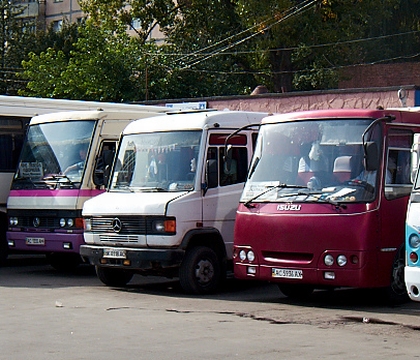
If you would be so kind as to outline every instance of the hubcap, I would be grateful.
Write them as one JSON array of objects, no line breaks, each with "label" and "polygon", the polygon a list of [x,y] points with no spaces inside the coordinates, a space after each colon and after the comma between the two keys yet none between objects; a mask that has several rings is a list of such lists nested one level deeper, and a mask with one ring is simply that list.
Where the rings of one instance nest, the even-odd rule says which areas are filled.
[{"label": "hubcap", "polygon": [[197,263],[195,274],[197,279],[198,279],[199,283],[203,284],[207,283],[211,281],[214,275],[214,269],[212,263],[208,260],[202,260]]}]

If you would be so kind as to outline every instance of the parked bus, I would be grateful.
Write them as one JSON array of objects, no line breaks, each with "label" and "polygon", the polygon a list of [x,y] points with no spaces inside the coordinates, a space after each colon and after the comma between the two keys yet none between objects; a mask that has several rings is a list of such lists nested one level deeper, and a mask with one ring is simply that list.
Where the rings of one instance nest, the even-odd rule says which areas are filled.
[{"label": "parked bus", "polygon": [[[179,278],[182,288],[189,293],[208,293],[217,289],[225,275],[228,263],[232,264],[233,232],[236,208],[242,191],[258,128],[249,128],[239,131],[241,127],[259,123],[266,114],[249,112],[223,111],[207,111],[190,114],[168,115],[170,121],[164,117],[154,118],[152,122],[141,120],[132,123],[124,130],[115,163],[110,186],[107,192],[87,201],[83,209],[85,245],[81,245],[81,255],[95,265],[98,277],[105,284],[111,286],[125,286],[135,273]],[[230,147],[225,156],[225,141]],[[239,132],[231,134],[237,128]]]},{"label": "parked bus", "polygon": [[414,134],[420,131],[420,112],[416,109],[383,110],[323,110],[291,113],[267,117],[262,122],[253,159],[237,212],[234,242],[234,273],[237,278],[269,281],[277,284],[284,295],[293,297],[309,295],[315,288],[331,289],[341,287],[374,288],[384,288],[388,297],[394,301],[403,301],[408,298],[404,282],[404,225],[407,205],[412,186],[410,179],[410,153]]},{"label": "parked bus", "polygon": [[83,226],[81,216],[83,204],[86,200],[104,191],[107,183],[109,169],[111,165],[120,134],[126,125],[133,120],[150,117],[165,113],[168,109],[161,107],[126,106],[112,111],[97,110],[60,112],[35,116],[30,122],[15,175],[12,182],[7,204],[7,213],[9,220],[9,226],[7,234],[7,242],[10,250],[47,254],[51,264],[58,269],[72,268],[80,262],[79,248],[83,241]]},{"label": "parked bus", "polygon": [[[60,111],[81,110],[95,110],[99,108],[111,110],[123,110],[128,108],[134,110],[145,109],[145,107],[140,105],[132,105],[113,103],[107,103],[88,101],[36,98],[15,96],[8,96],[0,95],[0,264],[4,261],[7,256],[8,251],[6,237],[6,232],[8,225],[6,211],[6,204],[9,193],[12,178],[15,172],[24,138],[27,125],[33,116]],[[148,109],[159,109],[159,107],[151,107],[147,106]]]},{"label": "parked bus", "polygon": [[407,210],[406,227],[406,255],[405,280],[407,292],[411,300],[420,301],[420,263],[419,259],[420,253],[420,180],[418,172],[420,153],[420,134],[415,134],[412,152],[411,174],[414,179],[414,183]]}]

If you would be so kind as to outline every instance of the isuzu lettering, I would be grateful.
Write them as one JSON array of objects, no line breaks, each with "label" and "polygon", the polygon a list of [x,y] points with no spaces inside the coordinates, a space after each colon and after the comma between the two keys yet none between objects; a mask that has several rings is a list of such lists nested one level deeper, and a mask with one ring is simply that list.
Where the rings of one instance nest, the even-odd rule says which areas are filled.
[{"label": "isuzu lettering", "polygon": [[412,186],[410,172],[411,147],[415,133],[420,132],[420,114],[419,109],[357,110],[323,110],[291,113],[268,117],[262,121],[254,155],[237,213],[234,242],[234,273],[237,278],[268,281],[278,284],[282,292],[288,296],[308,296],[315,288],[332,289],[340,287],[383,288],[386,296],[395,303],[408,299],[404,281],[405,249],[404,227],[407,205]]}]

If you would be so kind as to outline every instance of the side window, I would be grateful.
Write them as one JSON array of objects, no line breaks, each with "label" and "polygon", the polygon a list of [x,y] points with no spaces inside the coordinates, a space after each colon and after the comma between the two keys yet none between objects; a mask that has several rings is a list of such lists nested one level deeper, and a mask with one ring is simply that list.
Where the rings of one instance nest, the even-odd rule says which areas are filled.
[{"label": "side window", "polygon": [[224,149],[222,148],[219,149],[220,166],[219,171],[219,182],[220,186],[224,186],[234,184],[245,182],[246,178],[248,160],[247,153],[247,149],[244,147],[237,147],[233,146],[231,150],[231,155],[228,159],[224,159]]},{"label": "side window", "polygon": [[2,155],[0,158],[0,172],[14,172],[16,169],[18,161],[24,138],[24,123],[28,123],[29,119],[19,118],[14,119],[5,117],[0,119],[1,130],[0,137],[0,147],[2,150]]},{"label": "side window", "polygon": [[117,143],[116,141],[104,141],[101,145],[100,150],[98,154],[96,159],[93,177],[94,177],[94,184],[99,187],[108,185],[109,176],[112,164],[115,154]]},{"label": "side window", "polygon": [[208,188],[214,188],[218,186],[226,186],[245,182],[248,168],[248,151],[246,146],[248,142],[247,136],[244,134],[236,134],[228,139],[229,146],[230,148],[228,157],[225,157],[225,141],[229,135],[225,133],[214,133],[210,135],[209,142],[210,147],[208,148],[207,155],[207,164],[206,168],[207,176]]},{"label": "side window", "polygon": [[385,192],[386,198],[390,200],[393,199],[409,195],[411,191],[410,167],[411,151],[410,153],[413,136],[412,131],[391,129],[389,133],[388,149],[386,158],[385,181]]}]

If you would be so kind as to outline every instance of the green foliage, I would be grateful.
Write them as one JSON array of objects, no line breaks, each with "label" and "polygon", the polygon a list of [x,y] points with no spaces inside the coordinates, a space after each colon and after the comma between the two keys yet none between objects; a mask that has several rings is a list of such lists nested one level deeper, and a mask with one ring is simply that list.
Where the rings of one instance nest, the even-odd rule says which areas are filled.
[{"label": "green foliage", "polygon": [[[0,27],[0,94],[14,94],[20,86],[25,85],[19,83],[15,76],[15,72],[19,70],[21,61],[26,49],[26,44],[29,40],[28,33],[22,23],[18,20],[18,16],[24,11],[25,6],[6,0],[0,0],[0,17],[1,15]],[[29,27],[31,24],[27,24]]]},{"label": "green foliage", "polygon": [[172,26],[164,29],[169,42],[179,55],[173,57],[171,66],[172,70],[170,80],[170,84],[174,97],[194,97],[243,94],[256,86],[255,79],[249,72],[249,65],[245,56],[236,52],[234,41],[236,36],[242,31],[241,19],[235,11],[235,1],[227,0],[187,0],[179,2],[178,16],[174,19]]},{"label": "green foliage", "polygon": [[60,97],[56,89],[60,87],[61,76],[67,65],[67,61],[63,52],[50,48],[45,52],[43,52],[39,55],[30,52],[28,61],[23,61],[23,65],[26,70],[23,75],[25,78],[29,79],[26,89],[22,89],[19,91],[19,95],[52,98],[60,98]]},{"label": "green foliage", "polygon": [[[65,24],[61,32],[48,31],[27,37],[25,45],[15,45],[17,59],[24,59],[22,79],[28,82],[27,88],[19,90],[21,95],[111,101],[136,101],[167,98],[184,98],[244,94],[249,94],[256,85],[264,85],[272,92],[337,88],[341,68],[357,64],[418,59],[420,24],[420,0],[318,0],[305,7],[310,0],[80,0],[82,10],[90,16],[83,26]],[[159,29],[166,38],[165,44],[156,44],[150,40],[151,32]],[[141,23],[141,29],[133,27],[134,20]],[[405,37],[387,36],[407,32]]]}]

